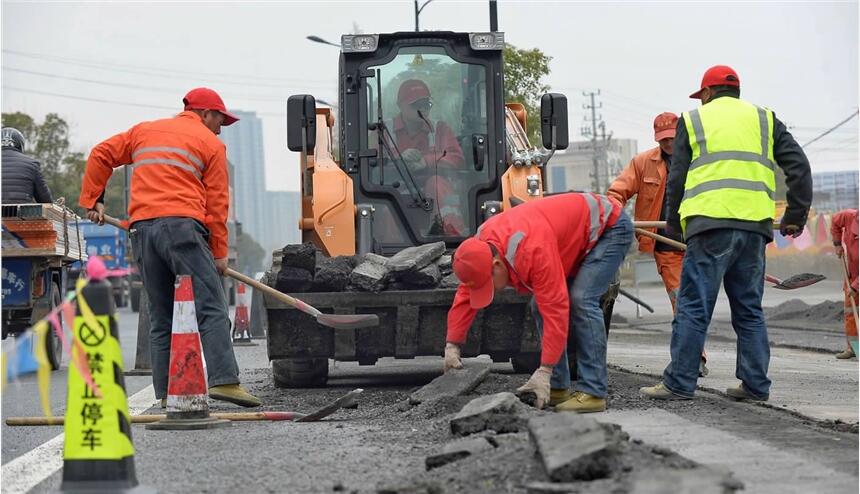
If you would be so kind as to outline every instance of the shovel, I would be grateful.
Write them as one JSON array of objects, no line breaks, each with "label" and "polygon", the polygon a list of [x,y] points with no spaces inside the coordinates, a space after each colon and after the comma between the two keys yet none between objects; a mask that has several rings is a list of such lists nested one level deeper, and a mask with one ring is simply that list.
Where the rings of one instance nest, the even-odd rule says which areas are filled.
[{"label": "shovel", "polygon": [[[379,326],[379,320],[376,314],[325,314],[312,306],[304,302],[272,288],[232,269],[228,268],[224,274],[253,287],[315,318],[318,323],[335,329],[353,329]],[[104,215],[104,222],[123,229],[128,229],[127,222],[121,221],[108,215]]]},{"label": "shovel", "polygon": [[[765,273],[765,280],[773,284],[772,287],[777,289],[790,290],[805,287],[819,282],[827,278],[823,275],[811,273],[800,273],[783,280]],[[686,244],[676,241],[650,231],[638,227],[634,230],[639,234],[649,237],[677,248],[681,250],[686,250]],[[634,223],[638,226],[640,222]]]}]

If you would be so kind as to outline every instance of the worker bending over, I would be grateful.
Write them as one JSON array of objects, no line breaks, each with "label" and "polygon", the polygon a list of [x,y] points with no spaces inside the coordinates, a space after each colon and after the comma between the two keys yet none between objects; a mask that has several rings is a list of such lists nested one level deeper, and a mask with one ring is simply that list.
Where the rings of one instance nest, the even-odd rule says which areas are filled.
[{"label": "worker bending over", "polygon": [[[477,312],[491,303],[495,293],[510,285],[520,292],[533,294],[532,307],[542,340],[541,365],[518,393],[534,392],[538,409],[547,404],[556,405],[556,410],[595,412],[605,411],[607,388],[606,346],[607,342],[600,300],[619,268],[633,238],[633,224],[617,202],[604,196],[590,193],[567,193],[523,204],[492,217],[480,227],[477,235],[464,241],[453,256],[453,269],[461,283],[449,313],[444,369],[461,368],[460,349]],[[573,395],[569,391],[571,383],[567,354],[568,328],[571,310],[576,340],[576,369],[578,377]]]},{"label": "worker bending over", "polygon": [[847,209],[832,215],[831,236],[836,249],[837,256],[843,265],[839,269],[845,271],[847,263],[847,276],[843,288],[845,293],[844,314],[844,320],[847,343],[846,349],[835,356],[839,359],[849,359],[855,357],[858,340],[857,322],[854,312],[857,306],[858,284],[858,209]]},{"label": "worker bending over", "polygon": [[[658,146],[634,156],[630,163],[615,180],[608,189],[607,196],[618,200],[623,206],[636,195],[634,214],[635,221],[666,221],[666,211],[664,203],[666,183],[678,118],[674,113],[665,112],[658,115],[653,122],[654,138]],[[637,235],[639,251],[653,255],[658,272],[662,279],[670,300],[674,313],[676,306],[676,298],[679,287],[684,253],[682,249],[663,242],[659,242],[650,237]],[[658,229],[655,233],[682,243],[684,238],[677,232]],[[699,376],[707,376],[706,355],[703,351],[699,367]]]},{"label": "worker bending over", "polygon": [[190,90],[183,100],[185,110],[172,118],[141,123],[95,146],[88,157],[79,204],[88,210],[87,216],[102,225],[104,219],[104,206],[99,200],[114,168],[127,164],[132,166],[129,213],[132,245],[150,304],[152,369],[155,393],[164,408],[167,391],[174,299],[174,283],[178,275],[190,275],[192,279],[196,312],[208,374],[209,394],[212,398],[246,406],[260,406],[260,401],[239,386],[238,368],[232,346],[227,306],[220,276],[227,268],[228,171],[225,146],[217,137],[222,125],[231,125],[239,119],[227,111],[219,95],[208,87]]}]

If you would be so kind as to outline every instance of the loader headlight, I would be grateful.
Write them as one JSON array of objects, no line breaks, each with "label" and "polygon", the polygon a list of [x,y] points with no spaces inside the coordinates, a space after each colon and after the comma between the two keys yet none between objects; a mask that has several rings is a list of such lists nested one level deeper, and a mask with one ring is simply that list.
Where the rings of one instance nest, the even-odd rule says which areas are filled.
[{"label": "loader headlight", "polygon": [[504,37],[504,33],[498,32],[489,32],[485,33],[471,33],[469,34],[471,48],[475,50],[502,50],[505,44]]},{"label": "loader headlight", "polygon": [[378,35],[343,35],[341,38],[342,51],[345,53],[352,52],[367,52],[372,53],[378,48]]}]

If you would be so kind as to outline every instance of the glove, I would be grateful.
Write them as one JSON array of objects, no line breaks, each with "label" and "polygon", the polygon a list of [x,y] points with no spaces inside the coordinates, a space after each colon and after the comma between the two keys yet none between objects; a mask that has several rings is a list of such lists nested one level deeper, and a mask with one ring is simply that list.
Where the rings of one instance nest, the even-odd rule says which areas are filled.
[{"label": "glove", "polygon": [[550,385],[551,369],[541,366],[536,370],[524,385],[517,389],[517,394],[521,399],[526,398],[527,401],[530,397],[529,395],[534,395],[534,400],[533,407],[541,409],[549,402],[550,392]]},{"label": "glove", "polygon": [[451,343],[447,343],[445,347],[444,362],[443,371],[446,372],[451,369],[461,369],[463,366],[460,355],[460,349],[458,345]]},{"label": "glove", "polygon": [[787,222],[785,218],[783,218],[780,223],[780,233],[785,237],[792,236],[790,237],[797,238],[802,234],[804,229],[804,225],[792,224]]}]

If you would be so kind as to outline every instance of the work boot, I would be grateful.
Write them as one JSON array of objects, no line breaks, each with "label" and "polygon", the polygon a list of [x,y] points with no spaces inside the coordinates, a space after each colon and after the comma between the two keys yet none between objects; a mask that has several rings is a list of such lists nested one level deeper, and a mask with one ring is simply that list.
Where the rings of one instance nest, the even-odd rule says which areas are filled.
[{"label": "work boot", "polygon": [[556,406],[554,410],[561,412],[570,412],[585,413],[602,412],[606,410],[606,402],[605,398],[599,398],[583,392],[575,392],[572,398]]},{"label": "work boot", "polygon": [[735,387],[726,389],[726,394],[730,397],[737,400],[764,401],[768,401],[769,397],[768,394],[762,398],[757,397],[746,390],[742,383]]},{"label": "work boot", "polygon": [[689,400],[693,398],[680,395],[673,392],[666,388],[661,381],[654,386],[640,388],[640,395],[646,398],[661,400]]},{"label": "work boot", "polygon": [[564,402],[572,398],[573,396],[569,389],[551,389],[550,393],[550,397],[549,406],[555,406]]},{"label": "work boot", "polygon": [[709,374],[709,370],[706,365],[706,360],[703,356],[700,361],[699,370],[699,377],[705,377]]},{"label": "work boot", "polygon": [[227,384],[223,385],[215,386],[209,388],[209,396],[214,399],[233,403],[245,407],[257,407],[261,405],[261,401],[256,397],[252,395],[245,390],[238,384]]},{"label": "work boot", "polygon": [[838,359],[851,359],[855,357],[857,357],[856,356],[852,348],[852,347],[849,346],[843,351],[834,356]]}]

